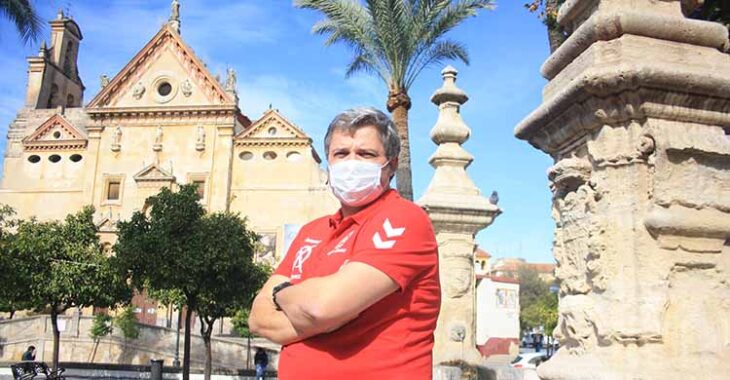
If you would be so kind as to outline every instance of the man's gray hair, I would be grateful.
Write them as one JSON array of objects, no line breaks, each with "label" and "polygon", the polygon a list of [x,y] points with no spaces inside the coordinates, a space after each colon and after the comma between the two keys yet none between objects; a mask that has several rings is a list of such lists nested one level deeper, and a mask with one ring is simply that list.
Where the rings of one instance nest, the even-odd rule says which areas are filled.
[{"label": "man's gray hair", "polygon": [[385,154],[388,160],[398,157],[400,150],[400,140],[394,123],[385,113],[373,107],[356,107],[358,108],[349,109],[337,115],[329,125],[324,141],[325,154],[329,157],[329,148],[333,132],[337,130],[352,133],[359,128],[371,125],[376,127],[385,150]]}]

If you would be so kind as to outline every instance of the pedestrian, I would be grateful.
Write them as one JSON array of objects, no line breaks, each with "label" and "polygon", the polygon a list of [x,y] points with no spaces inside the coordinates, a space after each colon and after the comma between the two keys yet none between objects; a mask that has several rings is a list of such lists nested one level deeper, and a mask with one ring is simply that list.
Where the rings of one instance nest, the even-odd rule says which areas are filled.
[{"label": "pedestrian", "polygon": [[248,323],[254,333],[283,345],[278,362],[279,379],[390,379],[394,378],[431,379],[432,372],[433,335],[440,307],[437,243],[429,217],[422,208],[403,198],[389,185],[397,169],[400,141],[394,124],[386,114],[373,108],[355,108],[337,115],[329,125],[324,144],[329,167],[329,187],[342,206],[336,213],[316,219],[302,227],[283,260],[256,297]]},{"label": "pedestrian", "polygon": [[263,380],[265,377],[265,372],[268,365],[268,356],[264,349],[260,347],[257,347],[255,357],[254,355],[254,360],[256,371],[256,380]]},{"label": "pedestrian", "polygon": [[35,347],[31,345],[27,349],[22,355],[21,360],[24,361],[34,361],[35,359],[35,353],[36,349]]},{"label": "pedestrian", "polygon": [[543,344],[543,335],[540,333],[538,333],[534,335],[534,342],[535,352],[541,352],[541,351]]}]

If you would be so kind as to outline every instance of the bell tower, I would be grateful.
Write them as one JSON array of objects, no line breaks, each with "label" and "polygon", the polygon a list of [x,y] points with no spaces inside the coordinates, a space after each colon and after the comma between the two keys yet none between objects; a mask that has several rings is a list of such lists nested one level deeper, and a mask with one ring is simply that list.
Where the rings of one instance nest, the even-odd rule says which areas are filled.
[{"label": "bell tower", "polygon": [[83,38],[78,24],[70,18],[64,15],[63,11],[59,11],[56,18],[49,23],[51,27],[51,40],[49,48],[44,41],[37,56],[28,58],[29,67],[28,72],[28,83],[26,101],[26,106],[34,109],[53,108],[60,106],[69,107],[81,107],[83,100],[84,86],[78,74],[77,60],[80,42]]}]

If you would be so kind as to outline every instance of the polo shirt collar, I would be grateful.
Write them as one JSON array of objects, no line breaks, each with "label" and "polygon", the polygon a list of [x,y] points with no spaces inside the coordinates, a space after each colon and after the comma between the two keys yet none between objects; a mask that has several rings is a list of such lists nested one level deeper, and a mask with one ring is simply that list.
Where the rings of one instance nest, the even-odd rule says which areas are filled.
[{"label": "polo shirt collar", "polygon": [[379,197],[364,208],[343,220],[342,215],[342,210],[341,208],[335,213],[330,216],[329,221],[329,226],[336,229],[344,220],[351,219],[359,225],[362,225],[372,213],[376,211],[382,204],[391,199],[393,199],[400,196],[395,189],[388,189]]}]

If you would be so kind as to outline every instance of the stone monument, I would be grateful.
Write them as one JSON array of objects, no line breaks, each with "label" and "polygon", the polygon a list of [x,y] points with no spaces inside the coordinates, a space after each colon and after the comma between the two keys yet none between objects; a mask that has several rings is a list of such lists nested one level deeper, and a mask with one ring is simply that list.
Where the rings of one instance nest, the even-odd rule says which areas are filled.
[{"label": "stone monument", "polygon": [[460,108],[468,99],[467,95],[455,85],[457,71],[449,65],[442,71],[443,85],[433,95],[431,99],[439,108],[439,117],[431,132],[431,138],[439,146],[429,160],[435,171],[431,183],[423,196],[418,202],[428,213],[433,223],[439,247],[439,264],[442,295],[441,310],[435,335],[434,365],[453,360],[463,360],[472,364],[481,363],[481,356],[475,346],[475,279],[474,268],[475,234],[490,225],[501,210],[484,198],[465,170],[474,159],[461,145],[469,138],[471,131],[461,118]]},{"label": "stone monument", "polygon": [[567,0],[561,7],[557,20],[571,35],[546,61],[541,72],[549,81],[543,92],[544,103],[517,126],[515,134],[556,160],[548,172],[553,198],[553,213],[556,223],[554,252],[558,265],[555,273],[560,282],[559,319],[555,334],[562,346],[554,357],[537,369],[541,379],[720,379],[730,373],[730,116],[730,59],[727,29],[718,24],[684,18],[679,0]]}]

